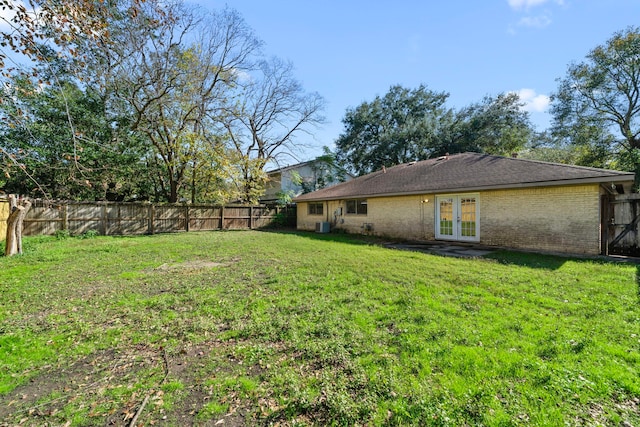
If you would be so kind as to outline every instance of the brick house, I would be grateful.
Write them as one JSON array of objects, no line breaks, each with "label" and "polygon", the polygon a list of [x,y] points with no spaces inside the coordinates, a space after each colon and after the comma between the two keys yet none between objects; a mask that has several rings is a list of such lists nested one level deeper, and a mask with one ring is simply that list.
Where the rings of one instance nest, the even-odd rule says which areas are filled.
[{"label": "brick house", "polygon": [[318,223],[353,233],[364,233],[410,240],[437,240],[471,242],[492,246],[593,255],[604,253],[603,232],[608,223],[603,205],[607,195],[630,193],[635,178],[632,173],[472,153],[463,153],[428,160],[403,164],[381,170],[329,188],[302,195],[294,199],[298,206],[297,228],[301,230],[315,230]]}]

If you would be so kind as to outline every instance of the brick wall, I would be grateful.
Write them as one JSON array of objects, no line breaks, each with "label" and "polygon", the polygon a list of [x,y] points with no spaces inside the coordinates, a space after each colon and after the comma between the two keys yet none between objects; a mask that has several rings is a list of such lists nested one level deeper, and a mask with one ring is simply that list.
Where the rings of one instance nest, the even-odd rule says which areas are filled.
[{"label": "brick wall", "polygon": [[480,227],[481,243],[509,247],[594,255],[600,252],[600,219],[599,188],[598,184],[577,186],[549,187],[482,192],[480,196]]},{"label": "brick wall", "polygon": [[[424,240],[433,239],[433,226],[425,228],[425,224],[433,224],[433,217],[434,213],[432,207],[422,202],[427,196],[407,196],[403,197],[387,197],[368,199],[368,210],[367,215],[346,214],[346,201],[332,201],[324,202],[324,210],[323,215],[308,215],[307,203],[298,203],[297,228],[301,230],[315,230],[315,223],[321,221],[330,221],[332,230],[338,229],[353,233],[362,233],[406,239]],[[342,215],[336,214],[341,209]]]},{"label": "brick wall", "polygon": [[[486,245],[581,254],[598,254],[600,249],[600,231],[599,188],[598,184],[575,186],[526,188],[522,189],[485,191],[479,193],[480,243]],[[308,215],[307,203],[298,203],[297,224],[299,230],[314,230],[316,221],[329,221],[333,229],[342,229],[351,233],[365,233],[411,240],[433,240],[435,236],[435,195],[427,195],[369,198],[367,215],[347,215],[345,201],[325,201],[323,215]],[[334,215],[337,208],[342,208],[342,215]]]}]

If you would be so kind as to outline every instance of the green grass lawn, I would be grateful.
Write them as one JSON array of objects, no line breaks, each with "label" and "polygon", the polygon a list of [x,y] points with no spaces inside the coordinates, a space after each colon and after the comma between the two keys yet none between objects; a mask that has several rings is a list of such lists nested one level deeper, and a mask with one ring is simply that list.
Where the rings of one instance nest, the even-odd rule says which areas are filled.
[{"label": "green grass lawn", "polygon": [[129,425],[136,416],[138,425],[489,425],[640,425],[640,309],[637,265],[498,251],[486,259],[459,259],[388,249],[344,235],[239,231],[92,239],[42,237],[25,239],[25,255],[0,259],[0,425]]}]

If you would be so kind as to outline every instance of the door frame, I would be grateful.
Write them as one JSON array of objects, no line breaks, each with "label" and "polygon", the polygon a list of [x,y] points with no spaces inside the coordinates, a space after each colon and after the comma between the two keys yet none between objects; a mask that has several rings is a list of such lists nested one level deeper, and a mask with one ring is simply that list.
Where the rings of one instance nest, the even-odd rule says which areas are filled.
[{"label": "door frame", "polygon": [[[435,196],[435,211],[434,216],[435,238],[438,240],[449,240],[465,242],[480,242],[480,193],[454,193],[452,194],[441,194]],[[463,236],[462,233],[461,201],[466,198],[475,198],[475,236]],[[440,201],[446,199],[452,199],[452,230],[453,234],[441,234],[440,205]]]}]

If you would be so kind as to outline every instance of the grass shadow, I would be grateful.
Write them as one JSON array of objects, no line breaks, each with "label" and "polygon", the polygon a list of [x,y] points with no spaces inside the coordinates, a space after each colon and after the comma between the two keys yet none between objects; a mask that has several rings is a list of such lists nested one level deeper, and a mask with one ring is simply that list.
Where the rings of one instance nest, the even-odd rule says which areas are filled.
[{"label": "grass shadow", "polygon": [[314,240],[322,241],[337,242],[358,245],[381,245],[386,242],[389,242],[389,239],[376,236],[372,236],[346,233],[318,233],[310,231],[303,231],[292,229],[261,229],[258,231],[278,234],[295,235],[299,237]]},{"label": "grass shadow", "polygon": [[534,253],[515,251],[499,250],[484,257],[486,258],[494,260],[502,264],[510,264],[538,269],[551,270],[556,270],[560,268],[569,260],[574,260],[576,259],[557,255]]},{"label": "grass shadow", "polygon": [[[501,249],[484,257],[505,264],[512,264],[516,265],[549,270],[556,270],[563,266],[567,261],[578,262],[604,264],[618,264],[621,262],[634,262],[627,259],[623,260],[619,260],[603,257],[591,257],[587,256],[537,253],[536,252],[512,251]],[[637,279],[640,287],[640,269],[637,274]]]},{"label": "grass shadow", "polygon": [[[490,259],[503,264],[510,264],[545,270],[556,270],[563,266],[568,260],[575,260],[580,261],[580,258],[550,254],[545,254],[529,252],[502,250],[496,250],[496,251],[482,257],[479,259]],[[261,230],[265,232],[293,235],[312,240],[337,242],[355,245],[376,245],[382,247],[386,247],[392,239],[376,236],[342,233],[317,233],[308,231],[290,230]],[[428,253],[437,255],[439,254],[427,252]],[[404,241],[399,239],[397,242]]]}]

